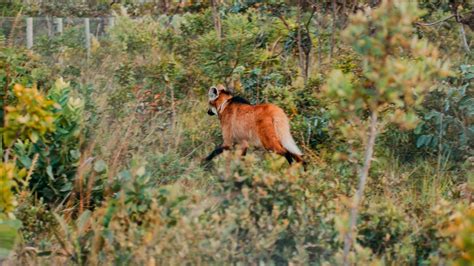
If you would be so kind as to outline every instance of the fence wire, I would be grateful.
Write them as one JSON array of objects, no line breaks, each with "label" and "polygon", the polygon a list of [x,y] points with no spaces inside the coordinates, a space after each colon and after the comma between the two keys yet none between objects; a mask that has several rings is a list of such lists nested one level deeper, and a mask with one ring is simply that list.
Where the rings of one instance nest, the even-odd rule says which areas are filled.
[{"label": "fence wire", "polygon": [[9,45],[20,47],[24,47],[34,50],[36,46],[46,43],[64,35],[68,38],[72,38],[71,42],[77,42],[76,46],[83,46],[86,50],[90,50],[90,43],[93,38],[103,38],[107,37],[108,31],[115,23],[115,17],[72,18],[36,17],[0,17],[0,34],[3,35]]}]

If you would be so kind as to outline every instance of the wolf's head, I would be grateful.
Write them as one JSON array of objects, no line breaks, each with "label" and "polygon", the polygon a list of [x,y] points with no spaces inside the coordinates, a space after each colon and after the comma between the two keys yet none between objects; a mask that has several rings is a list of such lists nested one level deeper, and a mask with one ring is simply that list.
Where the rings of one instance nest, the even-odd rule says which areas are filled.
[{"label": "wolf's head", "polygon": [[207,113],[212,116],[212,115],[216,115],[220,113],[225,107],[225,105],[232,97],[231,91],[227,89],[224,85],[219,84],[219,85],[211,87],[208,92],[208,98],[209,106],[210,106]]}]

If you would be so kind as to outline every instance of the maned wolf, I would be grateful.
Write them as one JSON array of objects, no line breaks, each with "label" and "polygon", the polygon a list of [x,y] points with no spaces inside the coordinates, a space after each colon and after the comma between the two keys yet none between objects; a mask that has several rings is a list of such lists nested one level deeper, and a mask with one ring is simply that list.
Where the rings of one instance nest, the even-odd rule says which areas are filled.
[{"label": "maned wolf", "polygon": [[208,111],[208,115],[217,115],[220,121],[223,137],[223,145],[217,148],[204,159],[208,162],[221,153],[237,144],[242,147],[244,156],[250,145],[256,147],[262,147],[268,150],[284,156],[290,164],[295,160],[304,163],[302,157],[303,154],[297,146],[290,132],[289,120],[283,110],[277,106],[272,104],[264,104],[252,105],[246,100],[238,96],[234,96],[222,85],[218,85],[210,88],[208,94],[210,107]]}]

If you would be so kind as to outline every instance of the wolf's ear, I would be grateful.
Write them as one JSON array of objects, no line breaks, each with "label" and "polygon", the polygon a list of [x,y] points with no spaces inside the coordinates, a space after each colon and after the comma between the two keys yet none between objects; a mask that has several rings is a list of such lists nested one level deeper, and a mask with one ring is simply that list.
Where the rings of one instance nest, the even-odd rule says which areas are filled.
[{"label": "wolf's ear", "polygon": [[219,94],[219,93],[218,89],[214,86],[213,86],[209,89],[208,96],[210,100],[214,100],[218,98]]}]

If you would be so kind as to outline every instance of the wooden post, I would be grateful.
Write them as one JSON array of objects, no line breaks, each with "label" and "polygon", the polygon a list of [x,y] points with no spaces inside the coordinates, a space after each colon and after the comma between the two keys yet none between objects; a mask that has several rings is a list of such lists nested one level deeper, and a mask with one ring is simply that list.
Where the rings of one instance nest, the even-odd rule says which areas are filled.
[{"label": "wooden post", "polygon": [[63,32],[63,19],[61,18],[56,18],[57,30],[57,32],[61,35]]},{"label": "wooden post", "polygon": [[101,36],[102,32],[104,32],[103,18],[97,18],[98,21],[97,26],[95,33],[96,38],[100,38],[98,37]]},{"label": "wooden post", "polygon": [[32,49],[33,45],[33,18],[29,17],[27,18],[26,19],[27,24],[26,35],[26,41],[27,41],[26,45],[28,49]]},{"label": "wooden post", "polygon": [[89,18],[85,18],[84,20],[85,26],[85,31],[86,43],[85,43],[87,52],[87,56],[89,59],[90,53],[91,38],[90,33],[90,22]]},{"label": "wooden post", "polygon": [[109,17],[108,22],[108,27],[111,28],[115,25],[115,17]]},{"label": "wooden post", "polygon": [[[63,33],[63,19],[61,18],[57,18],[55,19],[57,27],[57,31],[61,36]],[[61,45],[60,52],[61,50],[61,54],[58,59],[58,63],[61,65],[63,65],[63,57],[62,53],[64,50],[62,46]]]},{"label": "wooden post", "polygon": [[51,38],[53,36],[54,32],[53,26],[51,20],[49,16],[46,16],[45,20],[46,20],[47,27],[48,31],[48,37]]}]

